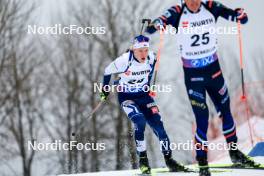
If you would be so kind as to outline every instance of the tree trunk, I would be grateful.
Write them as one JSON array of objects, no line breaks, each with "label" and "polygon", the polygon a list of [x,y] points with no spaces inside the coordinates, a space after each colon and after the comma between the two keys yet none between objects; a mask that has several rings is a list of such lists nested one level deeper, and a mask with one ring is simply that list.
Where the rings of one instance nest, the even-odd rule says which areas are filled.
[{"label": "tree trunk", "polygon": [[119,109],[116,123],[116,146],[115,144],[116,148],[116,164],[115,169],[117,170],[121,170],[123,167],[124,149],[124,148],[122,144],[123,125],[123,118],[122,111],[123,110]]},{"label": "tree trunk", "polygon": [[128,128],[127,135],[127,140],[129,152],[130,160],[130,162],[132,169],[137,169],[138,167],[137,160],[137,156],[135,142],[133,134],[134,134],[131,124],[130,120],[127,120],[127,130]]}]

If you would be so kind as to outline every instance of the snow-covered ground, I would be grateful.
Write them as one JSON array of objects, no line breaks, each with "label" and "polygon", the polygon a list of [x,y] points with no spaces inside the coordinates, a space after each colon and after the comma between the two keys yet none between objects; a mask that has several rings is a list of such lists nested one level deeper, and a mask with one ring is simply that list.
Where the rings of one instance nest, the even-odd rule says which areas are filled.
[{"label": "snow-covered ground", "polygon": [[[263,176],[264,172],[263,170],[254,170],[236,169],[210,169],[213,171],[212,176]],[[88,173],[81,174],[63,175],[58,175],[61,176],[135,176],[139,174],[140,173],[139,170],[129,170],[125,171],[110,171],[106,172]],[[198,173],[183,173],[181,172],[177,173],[173,172],[175,173],[156,173],[151,175],[160,176],[198,176]]]},{"label": "snow-covered ground", "polygon": [[[248,124],[248,122],[245,122],[245,123],[237,127],[237,132],[239,149],[243,151],[247,155],[255,145],[259,142],[263,142],[264,140],[264,119],[259,117],[251,117]],[[228,154],[228,151],[222,150],[215,150],[213,151],[209,151],[209,161],[212,163],[231,163],[231,161]],[[209,142],[212,143],[225,143],[225,140],[222,134],[216,139]],[[251,132],[253,141],[253,145],[252,147],[251,138],[249,127],[249,123],[250,124],[251,128]]]},{"label": "snow-covered ground", "polygon": [[[264,170],[257,170],[235,169],[211,169],[214,171],[211,176],[264,176]],[[251,151],[252,147],[251,143],[250,136],[249,126],[247,122],[237,127],[237,134],[239,138],[239,147],[243,152],[247,154]],[[252,129],[251,133],[253,138],[254,145],[259,142],[263,141],[264,137],[264,122],[263,118],[256,117],[252,117],[249,124],[251,125]],[[125,171],[112,171],[92,173],[77,174],[67,175],[58,175],[61,176],[134,176],[139,174],[141,172],[138,170],[127,170]],[[210,151],[210,163],[217,163],[226,164],[231,163],[229,156],[227,151]],[[198,176],[198,173],[159,173],[156,172],[152,175],[159,176],[186,176]],[[225,143],[225,138],[222,136],[210,142],[211,143]],[[259,157],[254,157],[254,160],[259,163],[264,164],[264,156]]]},{"label": "snow-covered ground", "polygon": [[[257,170],[237,169],[211,169],[212,173],[212,176],[263,176],[264,174],[264,170]],[[61,176],[136,176],[140,174],[140,171],[138,170],[127,170],[123,171],[109,171],[105,172],[87,173],[80,174],[62,175],[58,175]],[[156,172],[153,174],[151,175],[158,176],[198,176],[198,173],[185,173],[181,172],[177,173],[160,173]],[[256,162],[264,164],[264,157],[255,157],[254,159]]]}]

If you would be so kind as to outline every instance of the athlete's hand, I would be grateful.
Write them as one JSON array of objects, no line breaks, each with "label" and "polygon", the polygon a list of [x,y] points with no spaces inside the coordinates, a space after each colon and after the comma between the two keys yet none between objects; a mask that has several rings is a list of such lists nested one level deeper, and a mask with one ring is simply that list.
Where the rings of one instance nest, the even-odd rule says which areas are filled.
[{"label": "athlete's hand", "polygon": [[109,92],[105,92],[103,89],[101,93],[100,91],[100,100],[102,101],[106,101],[107,98],[109,94]]},{"label": "athlete's hand", "polygon": [[237,18],[236,16],[237,21],[240,21],[242,25],[243,24],[246,24],[248,22],[248,18],[247,13],[246,14],[243,8],[238,8],[234,10],[237,12]]},{"label": "athlete's hand", "polygon": [[103,92],[101,92],[100,95],[100,100],[102,101],[106,101],[108,95]]},{"label": "athlete's hand", "polygon": [[164,24],[162,20],[158,18],[159,19],[155,19],[152,23],[151,21],[150,25],[147,26],[146,31],[147,33],[152,34],[158,30],[160,30],[163,26],[164,28]]}]

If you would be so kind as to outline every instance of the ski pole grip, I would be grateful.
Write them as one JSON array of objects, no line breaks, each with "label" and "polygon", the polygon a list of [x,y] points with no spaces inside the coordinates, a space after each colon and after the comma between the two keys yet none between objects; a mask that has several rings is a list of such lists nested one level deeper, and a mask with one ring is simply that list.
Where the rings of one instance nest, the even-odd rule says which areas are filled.
[{"label": "ski pole grip", "polygon": [[147,21],[148,25],[151,23],[151,19],[142,19],[142,24],[145,24]]}]

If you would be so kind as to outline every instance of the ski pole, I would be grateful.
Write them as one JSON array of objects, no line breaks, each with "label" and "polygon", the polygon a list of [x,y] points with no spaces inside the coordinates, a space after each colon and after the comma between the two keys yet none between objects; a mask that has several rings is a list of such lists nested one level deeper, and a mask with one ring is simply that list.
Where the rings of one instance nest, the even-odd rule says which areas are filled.
[{"label": "ski pole", "polygon": [[[78,129],[83,129],[81,128],[85,125],[85,121],[90,120],[93,116],[99,109],[106,100],[104,101],[101,100],[89,114],[89,115],[85,117],[87,118],[82,119],[82,122],[79,128]],[[72,132],[72,136],[75,136],[75,132]],[[77,131],[79,130],[75,130]]]},{"label": "ski pole", "polygon": [[[164,35],[163,28],[161,28],[160,33],[160,40],[158,49],[157,58],[156,64],[154,70],[154,72],[153,85],[157,84],[156,83],[157,75],[159,67],[160,59],[161,55],[161,51],[163,47]],[[154,97],[156,96],[156,92],[155,91],[150,94]]]},{"label": "ski pole", "polygon": [[88,116],[87,119],[88,119],[92,118],[94,113],[100,108],[103,102],[104,101],[100,101],[97,105]]},{"label": "ski pole", "polygon": [[252,148],[254,143],[253,139],[252,130],[252,129],[249,119],[250,121],[249,116],[249,108],[248,104],[245,90],[244,75],[244,71],[243,54],[243,49],[242,40],[241,27],[241,23],[239,19],[238,22],[238,36],[239,42],[240,58],[240,62],[241,76],[242,92],[242,94],[241,99],[244,100],[246,108],[246,115],[248,123],[250,135],[251,141]]},{"label": "ski pole", "polygon": [[240,58],[240,65],[241,75],[241,79],[242,95],[242,100],[245,100],[246,98],[245,91],[244,76],[244,70],[243,55],[243,48],[242,43],[241,28],[241,23],[239,19],[238,21],[238,36],[239,42]]},{"label": "ski pole", "polygon": [[160,34],[160,40],[158,50],[157,56],[157,60],[154,70],[155,68],[154,81],[153,83],[155,86],[156,82],[157,72],[158,72],[160,60],[161,55],[161,51],[163,47],[164,34],[163,29],[161,29]]}]

